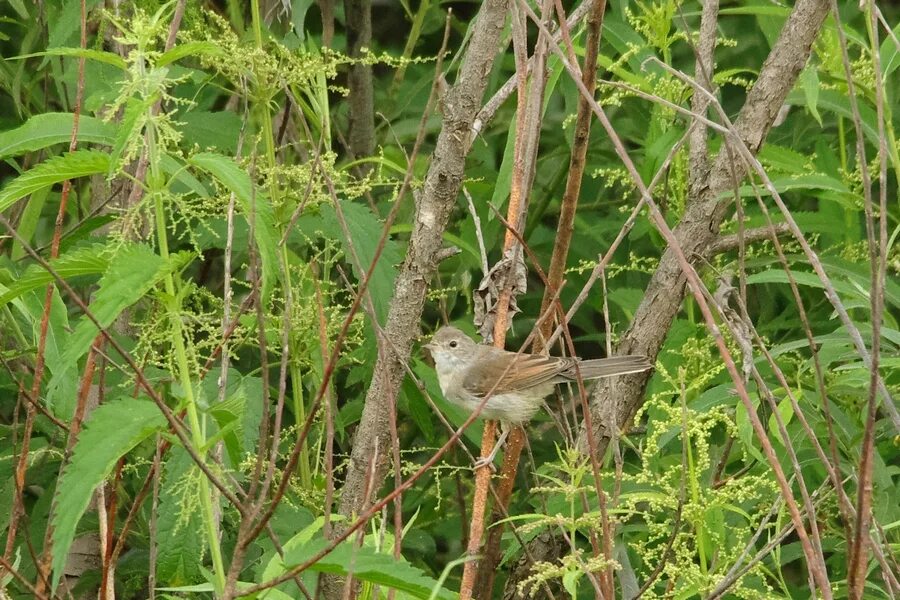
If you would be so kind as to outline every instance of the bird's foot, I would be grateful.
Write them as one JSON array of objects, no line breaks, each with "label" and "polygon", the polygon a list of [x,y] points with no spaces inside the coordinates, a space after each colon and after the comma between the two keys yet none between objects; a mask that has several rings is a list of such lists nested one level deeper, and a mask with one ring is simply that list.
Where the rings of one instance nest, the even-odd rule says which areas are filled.
[{"label": "bird's foot", "polygon": [[492,456],[480,457],[474,461],[473,465],[473,469],[477,471],[482,468],[489,467],[493,475],[497,473],[497,468],[493,461],[495,456],[491,455]]}]

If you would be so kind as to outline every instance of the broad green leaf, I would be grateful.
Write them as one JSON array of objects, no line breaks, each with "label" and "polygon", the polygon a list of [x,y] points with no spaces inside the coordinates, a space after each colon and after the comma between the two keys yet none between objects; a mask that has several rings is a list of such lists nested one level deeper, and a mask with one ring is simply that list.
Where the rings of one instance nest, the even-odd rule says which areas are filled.
[{"label": "broad green leaf", "polygon": [[158,552],[157,573],[158,581],[165,586],[177,586],[197,583],[202,580],[200,568],[205,547],[205,538],[197,533],[202,530],[203,524],[200,512],[192,509],[190,503],[185,500],[185,493],[192,494],[192,488],[187,479],[192,473],[200,472],[195,467],[193,461],[183,448],[177,447],[171,451],[165,465],[162,487],[160,492],[157,527]]},{"label": "broad green leaf", "polygon": [[261,294],[264,303],[271,291],[278,272],[277,235],[273,211],[266,195],[260,190],[254,190],[250,178],[246,172],[230,158],[216,153],[201,153],[194,156],[189,162],[208,172],[228,189],[235,194],[245,218],[249,221],[251,212],[256,212],[254,235],[257,244],[262,265],[262,285]]},{"label": "broad green leaf", "polygon": [[182,123],[181,130],[183,134],[183,143],[192,146],[196,144],[202,149],[215,148],[223,153],[230,154],[236,152],[237,146],[237,140],[241,127],[241,119],[236,113],[229,111],[212,112],[196,111],[188,111],[177,116],[178,121]]},{"label": "broad green leaf", "polygon": [[[347,261],[351,263],[355,275],[360,282],[375,257],[375,252],[383,231],[383,223],[364,205],[346,200],[342,200],[340,206],[349,231],[350,239],[348,240],[339,224],[335,209],[330,203],[322,206],[322,220],[326,234],[340,241]],[[396,265],[402,261],[402,255],[397,243],[388,239],[373,271],[368,286],[379,322],[383,325],[386,322],[390,301],[394,294],[394,282],[397,272]],[[357,265],[351,252],[351,243],[361,264]]]},{"label": "broad green leaf", "polygon": [[127,68],[127,64],[120,56],[115,53],[91,49],[71,48],[55,48],[46,51],[12,57],[10,60],[31,58],[44,56],[81,57],[112,65],[124,70]]},{"label": "broad green leaf", "polygon": [[[438,582],[404,560],[397,561],[391,555],[378,553],[368,546],[356,547],[350,543],[343,543],[309,567],[312,571],[335,574],[345,576],[349,574],[362,581],[404,592],[415,598],[428,599]],[[285,569],[301,564],[312,558],[327,546],[329,541],[321,539],[317,539],[290,549],[286,548],[283,563]],[[455,593],[445,590],[439,590],[436,598],[451,600],[459,596]]]},{"label": "broad green leaf", "polygon": [[70,462],[65,469],[57,487],[55,497],[55,508],[52,518],[52,556],[53,588],[55,589],[61,577],[78,522],[87,508],[95,489],[108,476],[118,459],[153,434],[166,426],[166,421],[154,403],[144,400],[121,398],[101,405],[92,412],[74,448]]},{"label": "broad green leaf", "polygon": [[[62,299],[58,289],[54,288],[52,292],[48,326],[45,342],[44,360],[51,377],[47,386],[45,401],[52,413],[67,421],[71,419],[74,412],[77,384],[77,376],[73,364],[64,358],[64,352],[68,342],[70,331],[67,308]],[[45,288],[27,293],[21,298],[22,304],[28,312],[32,328],[32,345],[36,349],[38,345],[46,295]]]},{"label": "broad green leaf", "polygon": [[195,41],[176,45],[175,47],[159,56],[155,63],[156,67],[163,67],[189,56],[201,56],[205,55],[212,56],[220,56],[224,53],[222,47],[212,42],[206,41]]},{"label": "broad green leaf", "polygon": [[[47,43],[47,48],[55,48],[78,43],[80,28],[80,19],[82,4],[81,0],[64,0],[60,9],[51,13],[49,21],[49,31]],[[85,0],[84,5],[86,11],[93,9],[102,0]]]},{"label": "broad green leaf", "polygon": [[[781,283],[788,284],[789,282],[787,275],[783,270],[774,269],[755,273],[747,277],[747,284],[770,283]],[[816,274],[802,271],[793,271],[792,274],[798,285],[822,289],[824,287],[820,279]],[[850,297],[863,298],[865,297],[861,291],[848,283],[841,281],[837,281],[832,278],[831,282],[834,287],[839,293]]]},{"label": "broad green leaf", "polygon": [[94,151],[75,151],[51,158],[20,175],[0,191],[0,211],[5,210],[15,202],[28,195],[44,188],[70,179],[108,172],[109,156],[105,153]]},{"label": "broad green leaf", "polygon": [[[508,133],[501,163],[497,175],[492,196],[489,203],[502,214],[504,214],[502,208],[509,196],[511,189],[512,170],[514,161],[515,131],[511,128]],[[493,211],[487,212],[487,220],[490,221],[496,218]],[[510,118],[515,120],[515,114]]]},{"label": "broad green leaf", "polygon": [[746,408],[742,401],[736,402],[735,421],[739,438],[745,450],[757,460],[763,464],[767,464],[767,460],[760,450],[756,447],[756,436]]},{"label": "broad green leaf", "polygon": [[[32,194],[26,205],[18,224],[17,230],[20,237],[27,243],[32,243],[32,237],[36,231],[41,214],[50,190],[49,188],[45,188]],[[17,261],[25,256],[26,252],[24,247],[18,238],[14,238],[12,242],[10,257],[13,261]]]},{"label": "broad green leaf", "polygon": [[[89,246],[79,247],[48,262],[55,272],[64,279],[84,275],[90,275],[104,272],[110,263],[103,253],[107,246],[101,244],[93,244]],[[4,293],[0,294],[0,307],[25,293],[39,288],[54,280],[53,276],[39,265],[33,263],[9,287]]]},{"label": "broad green leaf", "polygon": [[[799,189],[826,190],[843,194],[852,195],[852,193],[841,180],[821,173],[809,173],[801,175],[794,175],[787,177],[776,177],[771,180],[774,187],[780,194],[786,192]],[[763,195],[769,195],[767,189],[759,185],[755,186],[745,185],[740,188],[741,195],[745,197],[754,197],[759,193]]]},{"label": "broad green leaf", "polygon": [[[110,325],[123,310],[143,297],[168,271],[169,267],[174,265],[174,261],[182,259],[179,255],[173,256],[173,261],[169,264],[147,246],[139,244],[119,248],[112,257],[89,306],[91,313],[104,328]],[[72,362],[79,359],[88,349],[99,330],[87,316],[82,316],[69,340],[65,358]]]},{"label": "broad green leaf", "polygon": [[[793,407],[789,399],[786,395],[777,406],[780,417],[789,433],[788,426],[794,415]],[[768,428],[771,435],[775,439],[783,446],[785,445],[774,414],[769,416]]]},{"label": "broad green leaf", "polygon": [[[0,132],[0,159],[42,149],[58,143],[69,143],[74,125],[74,115],[70,113],[45,113],[34,116],[17,128]],[[112,145],[116,128],[111,124],[87,115],[80,115],[76,139],[81,143],[94,143]]]}]

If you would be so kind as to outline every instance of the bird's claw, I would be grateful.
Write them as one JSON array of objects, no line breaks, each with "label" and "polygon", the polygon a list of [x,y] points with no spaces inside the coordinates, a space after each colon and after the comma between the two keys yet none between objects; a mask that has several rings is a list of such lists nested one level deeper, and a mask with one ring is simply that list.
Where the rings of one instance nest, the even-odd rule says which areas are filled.
[{"label": "bird's claw", "polygon": [[492,473],[495,474],[497,473],[497,469],[493,462],[493,456],[488,456],[486,457],[480,457],[474,462],[473,467],[475,471],[485,467],[489,467]]}]

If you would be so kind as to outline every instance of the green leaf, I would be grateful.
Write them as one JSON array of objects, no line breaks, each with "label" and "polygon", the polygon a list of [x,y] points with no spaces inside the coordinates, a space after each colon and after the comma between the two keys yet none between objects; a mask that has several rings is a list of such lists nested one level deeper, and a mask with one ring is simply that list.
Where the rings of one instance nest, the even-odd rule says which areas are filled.
[{"label": "green leaf", "polygon": [[194,468],[194,462],[183,448],[177,447],[172,450],[165,466],[162,488],[160,492],[157,527],[158,531],[157,539],[159,544],[157,568],[157,576],[160,583],[170,587],[196,583],[203,579],[200,568],[205,545],[205,538],[197,534],[203,527],[202,516],[199,511],[193,510],[184,495],[193,493],[186,479]]},{"label": "green leaf", "polygon": [[253,207],[256,215],[254,233],[262,265],[262,285],[261,294],[264,303],[268,297],[277,276],[278,257],[274,214],[266,196],[261,190],[254,190],[250,178],[246,172],[230,158],[216,153],[201,153],[194,156],[189,162],[208,172],[219,181],[235,195],[248,222]]},{"label": "green leaf", "polygon": [[155,65],[158,67],[163,67],[189,56],[222,56],[223,51],[220,45],[207,41],[195,41],[179,44],[170,50],[162,54],[156,61]]},{"label": "green leaf", "polygon": [[[106,246],[102,244],[93,244],[89,246],[79,247],[48,262],[52,267],[64,280],[72,277],[102,273],[107,269],[109,263],[103,252]],[[29,291],[40,288],[54,280],[53,276],[40,265],[33,264],[10,285],[7,291],[0,296],[0,307],[16,298]]]},{"label": "green leaf", "polygon": [[811,66],[807,66],[800,74],[800,81],[806,100],[806,105],[810,113],[821,127],[823,125],[821,117],[818,111],[819,81],[817,72],[815,68]]},{"label": "green leaf", "polygon": [[[818,96],[818,107],[828,110],[849,119],[853,119],[853,114],[846,94],[834,90],[820,89]],[[865,103],[858,103],[858,111],[861,117],[863,132],[868,141],[877,147],[879,138],[877,126],[877,118],[873,109]],[[793,90],[788,96],[785,102],[799,106],[806,105],[805,93],[800,90]]]},{"label": "green leaf", "polygon": [[[66,361],[64,354],[70,333],[67,308],[60,295],[58,289],[54,288],[52,293],[44,356],[47,368],[52,377],[48,383],[45,400],[46,404],[54,414],[67,421],[71,418],[74,412],[77,384],[77,376],[72,363]],[[37,347],[39,338],[46,294],[45,289],[25,294],[22,298],[22,305],[28,313],[32,328],[33,348]]]},{"label": "green leaf", "polygon": [[50,159],[36,166],[15,179],[0,191],[0,211],[5,210],[15,202],[28,195],[44,188],[69,179],[108,172],[109,156],[105,153],[94,151],[77,151],[67,153]]},{"label": "green leaf", "polygon": [[179,113],[178,120],[182,123],[181,127],[184,141],[192,147],[195,143],[201,148],[215,148],[226,154],[236,152],[237,146],[237,140],[241,127],[241,119],[236,113],[229,111],[212,112],[196,111],[191,111],[184,113]]},{"label": "green leaf", "polygon": [[[74,115],[70,113],[45,113],[33,117],[17,128],[0,132],[0,159],[42,149],[58,143],[66,143],[70,141],[74,125]],[[76,139],[81,143],[94,143],[111,145],[115,134],[114,126],[99,119],[85,115],[80,115]]]},{"label": "green leaf", "polygon": [[55,589],[61,577],[78,522],[87,508],[96,487],[101,484],[111,471],[117,460],[147,438],[166,426],[166,421],[153,402],[122,398],[101,405],[92,412],[75,446],[70,462],[59,481],[55,497],[55,508],[52,520],[52,554],[53,588]]},{"label": "green leaf", "polygon": [[[322,205],[322,218],[324,231],[331,237],[340,240],[346,259],[350,262],[356,277],[361,282],[364,276],[352,258],[351,243],[361,263],[360,268],[367,271],[375,256],[375,252],[383,231],[383,225],[367,206],[342,199],[340,206],[346,222],[350,237],[348,241],[338,222],[335,209],[331,204]],[[394,283],[397,273],[395,265],[402,261],[402,254],[397,243],[388,239],[373,271],[368,286],[379,322],[383,325],[386,321],[390,300],[394,294]]]},{"label": "green leaf", "polygon": [[[788,431],[787,427],[792,419],[794,414],[793,407],[790,401],[790,398],[786,396],[782,401],[778,403],[777,408],[781,419]],[[782,446],[786,445],[781,435],[775,415],[771,414],[769,417],[768,427],[769,431],[773,438],[777,440]]]},{"label": "green leaf", "polygon": [[[350,574],[362,581],[404,592],[415,598],[428,599],[437,585],[436,581],[404,560],[397,561],[391,555],[378,553],[368,546],[358,547],[351,543],[343,543],[308,568],[313,571],[336,574],[343,576]],[[293,539],[286,544],[283,565],[285,570],[305,562],[313,557],[330,543],[322,538],[305,543],[292,543]],[[435,597],[450,600],[459,597],[455,593],[445,590],[439,590]],[[308,535],[302,531],[298,536]]]},{"label": "green leaf", "polygon": [[126,61],[115,53],[91,49],[71,48],[65,47],[63,48],[56,48],[45,51],[13,57],[8,60],[23,59],[45,56],[77,57],[82,57],[115,66],[125,71],[127,67]]},{"label": "green leaf", "polygon": [[[92,314],[104,328],[110,325],[123,310],[141,299],[168,271],[169,267],[182,259],[181,255],[175,255],[172,262],[167,263],[149,247],[141,244],[136,244],[118,249],[112,258],[89,307]],[[78,360],[87,350],[99,331],[94,323],[86,316],[82,316],[68,342],[66,357],[71,362]]]},{"label": "green leaf", "polygon": [[[33,194],[26,204],[17,227],[19,236],[23,240],[27,243],[30,243],[35,232],[50,189],[45,188]],[[24,247],[18,238],[12,240],[12,247],[10,253],[10,258],[14,261],[19,260],[25,256],[26,252]]]}]

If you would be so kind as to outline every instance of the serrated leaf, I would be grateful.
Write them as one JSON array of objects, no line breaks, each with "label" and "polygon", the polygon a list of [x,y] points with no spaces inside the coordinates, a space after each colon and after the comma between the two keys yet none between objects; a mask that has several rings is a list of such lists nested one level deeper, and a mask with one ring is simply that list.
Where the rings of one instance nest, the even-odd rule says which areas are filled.
[{"label": "serrated leaf", "polygon": [[[313,571],[336,574],[343,576],[350,574],[362,581],[404,592],[415,598],[428,599],[432,594],[432,590],[438,587],[438,582],[404,560],[397,561],[391,555],[378,553],[368,546],[358,547],[351,543],[343,543],[308,568]],[[321,539],[317,539],[289,549],[286,544],[283,565],[287,568],[304,563],[326,547],[329,541]],[[436,598],[451,600],[457,598],[458,594],[445,590],[438,589]]]},{"label": "serrated leaf", "polygon": [[215,43],[206,41],[195,41],[176,45],[175,47],[159,56],[155,63],[156,67],[164,67],[183,58],[190,56],[222,56],[223,50],[221,46]]},{"label": "serrated leaf", "polygon": [[54,48],[46,51],[12,57],[8,60],[23,59],[50,56],[73,57],[77,58],[82,57],[115,66],[123,70],[127,68],[125,60],[115,53],[91,49],[87,49],[64,47],[62,48]]},{"label": "serrated leaf", "polygon": [[[74,125],[74,115],[70,113],[45,113],[33,117],[17,128],[0,132],[0,159],[42,149],[58,143],[69,143]],[[82,115],[79,120],[77,139],[80,143],[95,143],[111,145],[114,137],[114,126],[94,117]]]},{"label": "serrated leaf", "polygon": [[67,153],[50,159],[25,172],[10,183],[0,192],[0,211],[4,210],[20,199],[41,189],[69,179],[103,173],[108,170],[109,156],[105,153],[94,151],[77,151]]},{"label": "serrated leaf", "polygon": [[[89,246],[79,247],[48,262],[56,273],[64,279],[78,276],[102,273],[107,269],[109,262],[102,254],[106,246],[102,244],[93,244]],[[27,270],[10,285],[7,291],[0,296],[0,307],[16,298],[29,291],[40,288],[54,280],[53,276],[40,265],[32,264]]]},{"label": "serrated leaf", "polygon": [[154,403],[144,400],[121,398],[101,405],[92,412],[79,436],[70,461],[59,481],[55,496],[55,508],[52,518],[52,554],[53,588],[55,589],[61,577],[78,522],[87,508],[95,489],[109,474],[118,459],[153,434],[166,426],[166,421]]},{"label": "serrated leaf", "polygon": [[158,552],[157,575],[159,582],[167,586],[177,586],[198,583],[201,578],[200,566],[205,546],[204,537],[196,534],[203,528],[202,517],[198,511],[187,509],[188,514],[182,514],[186,509],[184,500],[185,486],[184,477],[194,466],[193,461],[183,448],[175,447],[165,464],[162,487],[160,493],[157,527]]},{"label": "serrated leaf", "polygon": [[[143,297],[165,274],[170,264],[165,261],[145,244],[136,244],[119,248],[110,260],[109,265],[100,281],[89,308],[92,314],[104,328],[110,325],[123,310]],[[71,362],[77,361],[87,350],[99,331],[94,323],[86,316],[82,316],[71,337],[64,358]],[[173,261],[181,258],[176,256]]]},{"label": "serrated leaf", "polygon": [[[58,291],[55,287],[52,292],[48,327],[46,335],[44,355],[46,366],[51,375],[47,388],[45,402],[52,412],[68,422],[74,412],[77,384],[76,372],[73,364],[66,361],[64,351],[67,345],[70,331],[67,309]],[[32,327],[33,348],[37,347],[39,338],[46,294],[44,290],[30,292],[22,296],[22,305],[28,312]]]},{"label": "serrated leaf", "polygon": [[254,190],[249,175],[231,159],[223,155],[212,153],[200,153],[191,158],[190,162],[209,173],[235,194],[245,218],[249,220],[252,207],[256,213],[254,237],[257,244],[262,265],[262,286],[261,293],[264,303],[268,297],[277,276],[278,257],[274,214],[266,196],[261,190]]}]

